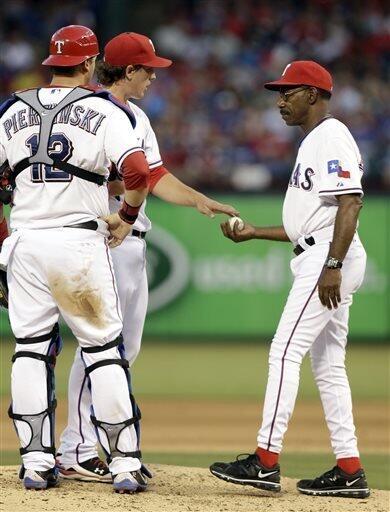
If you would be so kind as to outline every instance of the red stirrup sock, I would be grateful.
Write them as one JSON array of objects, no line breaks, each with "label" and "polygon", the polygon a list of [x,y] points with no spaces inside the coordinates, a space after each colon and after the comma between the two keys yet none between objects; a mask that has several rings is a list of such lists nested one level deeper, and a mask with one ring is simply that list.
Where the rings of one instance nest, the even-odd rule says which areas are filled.
[{"label": "red stirrup sock", "polygon": [[277,464],[278,463],[279,455],[278,453],[272,452],[264,449],[260,447],[258,447],[255,452],[257,456],[260,460],[261,464],[267,468],[271,468]]},{"label": "red stirrup sock", "polygon": [[346,473],[350,474],[354,474],[355,473],[362,468],[360,460],[358,457],[352,457],[348,458],[343,458],[337,459],[337,466],[341,469]]}]

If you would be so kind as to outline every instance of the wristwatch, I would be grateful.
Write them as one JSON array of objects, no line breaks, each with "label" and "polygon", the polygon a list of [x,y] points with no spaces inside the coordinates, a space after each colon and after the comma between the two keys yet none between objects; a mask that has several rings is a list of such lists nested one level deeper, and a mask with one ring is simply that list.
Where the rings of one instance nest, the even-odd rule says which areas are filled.
[{"label": "wristwatch", "polygon": [[331,269],[341,269],[343,265],[343,263],[335,258],[331,257],[329,257],[326,262],[325,265],[326,268]]}]

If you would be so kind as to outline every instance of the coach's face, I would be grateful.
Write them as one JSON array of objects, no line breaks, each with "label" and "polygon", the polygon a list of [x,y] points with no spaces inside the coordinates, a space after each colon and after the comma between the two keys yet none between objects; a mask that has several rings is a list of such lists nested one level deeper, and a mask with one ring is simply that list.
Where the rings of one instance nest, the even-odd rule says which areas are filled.
[{"label": "coach's face", "polygon": [[143,66],[141,67],[132,68],[128,76],[130,91],[130,97],[136,99],[142,99],[147,89],[156,77],[154,70],[154,68]]},{"label": "coach's face", "polygon": [[310,108],[315,102],[317,91],[315,88],[307,86],[295,86],[297,87],[281,88],[280,91],[280,95],[277,104],[283,119],[288,126],[295,126],[305,124]]}]

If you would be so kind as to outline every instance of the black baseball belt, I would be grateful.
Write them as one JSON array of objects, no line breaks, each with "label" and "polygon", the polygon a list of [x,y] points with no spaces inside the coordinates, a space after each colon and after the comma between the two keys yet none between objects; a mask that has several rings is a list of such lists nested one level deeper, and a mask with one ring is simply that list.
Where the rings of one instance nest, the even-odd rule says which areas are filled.
[{"label": "black baseball belt", "polygon": [[[94,220],[90,220],[92,221],[88,221],[80,223],[69,225],[63,226],[67,228],[71,228],[86,229],[96,231],[98,228],[98,222]],[[131,235],[141,239],[144,239],[146,235],[146,232],[143,232],[136,230],[133,229]]]},{"label": "black baseball belt", "polygon": [[[306,249],[301,246],[301,245],[297,244],[293,250],[294,254],[297,256],[303,253],[305,250]],[[311,246],[315,245],[315,241],[313,237],[311,236],[309,237],[304,239],[307,245]]]}]

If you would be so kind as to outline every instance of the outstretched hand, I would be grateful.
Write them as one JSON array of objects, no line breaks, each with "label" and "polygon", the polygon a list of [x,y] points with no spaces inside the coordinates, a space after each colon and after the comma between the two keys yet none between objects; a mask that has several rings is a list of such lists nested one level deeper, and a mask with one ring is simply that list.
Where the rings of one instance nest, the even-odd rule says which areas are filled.
[{"label": "outstretched hand", "polygon": [[108,225],[108,229],[110,233],[109,240],[108,238],[109,246],[112,248],[119,246],[130,232],[132,231],[132,225],[125,222],[121,219],[117,213],[116,214],[112,214],[102,218]]},{"label": "outstretched hand", "polygon": [[211,218],[215,218],[215,214],[226,214],[232,216],[239,216],[239,212],[232,206],[227,204],[223,204],[211,199],[204,196],[198,199],[196,203],[196,207],[199,212]]},{"label": "outstretched hand", "polygon": [[226,237],[237,243],[253,239],[255,236],[255,230],[254,226],[244,221],[244,226],[240,231],[238,228],[238,222],[235,222],[233,229],[230,225],[229,220],[227,220],[220,225],[222,231],[225,237]]}]

